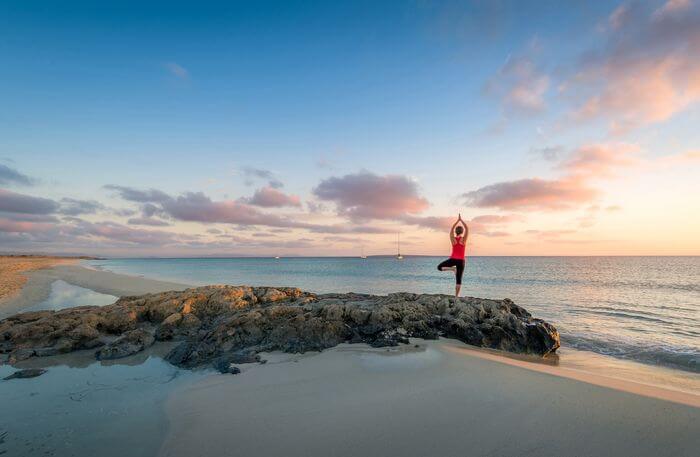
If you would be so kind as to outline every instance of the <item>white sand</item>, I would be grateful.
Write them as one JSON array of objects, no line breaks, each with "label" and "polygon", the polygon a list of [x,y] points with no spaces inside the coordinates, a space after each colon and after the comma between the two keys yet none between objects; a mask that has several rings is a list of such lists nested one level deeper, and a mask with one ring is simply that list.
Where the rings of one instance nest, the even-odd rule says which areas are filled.
[{"label": "white sand", "polygon": [[676,456],[697,456],[700,448],[700,396],[644,387],[644,395],[630,393],[641,386],[614,380],[606,388],[604,376],[593,380],[599,385],[581,381],[587,377],[578,372],[578,380],[551,374],[559,368],[540,364],[541,371],[523,368],[524,362],[482,354],[456,341],[427,342],[415,340],[422,348],[388,352],[357,345],[343,345],[319,354],[296,356],[271,354],[268,365],[242,365],[242,375],[213,375],[172,395],[165,408],[171,425],[161,456],[398,456]]}]

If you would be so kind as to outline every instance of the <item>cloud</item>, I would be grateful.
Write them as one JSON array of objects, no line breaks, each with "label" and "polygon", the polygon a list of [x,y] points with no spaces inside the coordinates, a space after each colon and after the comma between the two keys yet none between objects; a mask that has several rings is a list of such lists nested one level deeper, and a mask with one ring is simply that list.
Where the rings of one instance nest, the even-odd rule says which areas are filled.
[{"label": "cloud", "polygon": [[318,199],[334,202],[339,214],[348,217],[353,220],[374,219],[398,219],[408,214],[420,213],[429,206],[428,201],[418,194],[418,186],[415,181],[405,176],[399,175],[389,175],[381,176],[365,171],[354,174],[350,174],[340,177],[333,177],[323,180],[312,192]]},{"label": "cloud", "polygon": [[553,162],[558,161],[566,149],[562,146],[558,145],[556,146],[552,146],[539,148],[535,148],[530,151],[531,153],[536,155],[549,162]]},{"label": "cloud", "polygon": [[170,226],[171,224],[165,221],[157,219],[146,217],[142,217],[140,218],[130,218],[127,222],[128,224],[133,225],[156,226]]},{"label": "cloud", "polygon": [[476,232],[477,236],[478,235],[489,237],[505,237],[510,236],[510,232],[500,231],[484,231],[482,232]]},{"label": "cloud", "polygon": [[381,234],[396,233],[395,229],[390,228],[362,225],[345,224],[331,225],[309,224],[305,224],[304,228],[314,233],[343,234],[355,233],[368,234]]},{"label": "cloud", "polygon": [[559,168],[573,175],[587,175],[593,177],[604,177],[609,175],[612,169],[622,167],[628,167],[639,163],[639,159],[633,156],[640,149],[638,145],[623,143],[613,143],[611,144],[595,144],[583,146],[574,151],[574,153],[560,164]]},{"label": "cloud", "polygon": [[509,55],[505,63],[496,74],[486,84],[485,91],[500,98],[505,112],[522,115],[540,112],[545,109],[545,96],[550,84],[550,77],[539,68],[533,58],[525,56],[515,56]]},{"label": "cloud", "polygon": [[172,75],[180,79],[184,80],[189,79],[189,71],[182,66],[174,62],[165,62],[164,66]]},{"label": "cloud", "polygon": [[143,204],[142,208],[148,208],[145,212],[159,215],[182,221],[206,223],[218,223],[235,224],[239,229],[244,230],[251,226],[264,226],[280,228],[295,228],[302,229],[317,233],[390,233],[394,230],[373,226],[350,224],[331,225],[313,224],[296,220],[292,218],[263,212],[256,207],[240,200],[231,200],[215,201],[201,192],[187,192],[175,197],[169,195],[156,189],[142,190],[115,185],[107,187],[117,191],[124,199]]},{"label": "cloud", "polygon": [[264,187],[257,190],[251,198],[242,199],[245,203],[256,206],[265,207],[283,207],[288,206],[297,207],[301,207],[301,201],[299,197],[294,195],[288,195],[272,187]]},{"label": "cloud", "polygon": [[94,200],[81,200],[69,198],[62,198],[60,202],[60,213],[65,215],[74,216],[85,214],[93,214],[106,208],[102,204]]},{"label": "cloud", "polygon": [[3,218],[0,218],[0,232],[17,233],[41,233],[49,231],[54,228],[54,224],[40,222],[20,221]]},{"label": "cloud", "polygon": [[512,214],[510,215],[480,215],[472,218],[470,222],[479,224],[490,225],[502,225],[509,224],[515,222],[521,222],[525,220],[525,219],[522,215]]},{"label": "cloud", "polygon": [[662,18],[666,16],[683,12],[689,10],[692,6],[692,0],[668,0],[662,7],[658,9],[654,12],[654,18],[657,19]]},{"label": "cloud", "polygon": [[593,144],[581,146],[555,165],[555,169],[564,173],[561,177],[553,179],[529,178],[496,183],[462,194],[465,203],[469,206],[485,208],[492,207],[504,210],[566,210],[575,208],[592,201],[600,196],[600,192],[591,185],[591,180],[610,177],[614,169],[632,166],[642,162],[634,155],[640,150],[637,145],[625,143],[610,143],[608,144]]},{"label": "cloud", "polygon": [[175,243],[180,243],[188,240],[188,238],[171,232],[156,230],[136,229],[113,222],[106,222],[94,223],[83,221],[74,229],[73,233],[77,235],[85,235],[133,244],[146,245],[158,245],[160,246]]},{"label": "cloud", "polygon": [[539,238],[557,238],[563,235],[571,234],[576,233],[576,230],[570,229],[550,229],[548,230],[527,230],[525,233],[536,236]]},{"label": "cloud", "polygon": [[58,211],[59,207],[58,203],[50,199],[36,197],[12,192],[4,189],[0,189],[0,211],[13,213],[32,214],[52,214]]},{"label": "cloud", "polygon": [[28,186],[34,184],[34,180],[26,175],[23,174],[14,169],[0,163],[0,185],[21,185]]},{"label": "cloud", "polygon": [[602,48],[587,53],[581,60],[573,76],[563,86],[565,91],[576,96],[583,94],[573,113],[574,120],[608,119],[611,132],[620,134],[641,126],[664,121],[700,99],[700,6],[686,1],[671,0],[655,11],[649,9],[649,4],[631,3],[615,10],[608,20],[608,25],[605,29],[606,41]]},{"label": "cloud", "polygon": [[118,192],[122,199],[129,201],[141,203],[161,203],[170,200],[171,198],[167,193],[154,189],[141,190],[129,187],[116,185],[105,185],[104,188]]},{"label": "cloud", "polygon": [[454,222],[454,218],[446,217],[422,216],[403,215],[399,220],[404,223],[418,226],[438,231],[448,230]]},{"label": "cloud", "polygon": [[599,195],[598,191],[589,187],[584,181],[569,178],[554,180],[549,180],[537,178],[528,178],[497,183],[480,188],[462,195],[467,205],[480,208],[494,207],[505,210],[522,209],[547,210],[556,210],[569,209],[579,204],[589,202]]},{"label": "cloud", "polygon": [[246,178],[245,185],[252,185],[254,179],[268,180],[268,186],[273,188],[278,189],[283,187],[283,183],[275,177],[274,173],[270,170],[262,169],[251,167],[243,167],[241,170]]}]

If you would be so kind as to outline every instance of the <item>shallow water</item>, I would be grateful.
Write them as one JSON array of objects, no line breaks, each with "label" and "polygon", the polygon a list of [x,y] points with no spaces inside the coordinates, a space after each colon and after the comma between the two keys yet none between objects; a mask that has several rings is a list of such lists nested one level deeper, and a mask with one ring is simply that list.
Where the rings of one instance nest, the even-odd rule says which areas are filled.
[{"label": "shallow water", "polygon": [[[469,257],[464,279],[463,295],[496,298],[509,297],[535,315],[555,324],[560,331],[564,345],[622,358],[700,372],[700,257]],[[293,286],[316,292],[358,292],[384,294],[399,291],[422,293],[451,293],[454,280],[450,272],[437,272],[438,257],[406,257],[402,262],[390,257],[371,257],[365,260],[357,258],[289,258],[121,259],[90,261],[87,265],[115,272],[199,285],[216,283],[283,286]]]},{"label": "shallow water", "polygon": [[[0,455],[15,456],[38,456],[42,455],[65,456],[152,456],[156,454],[166,431],[166,424],[163,409],[164,401],[176,386],[200,378],[204,373],[180,370],[158,357],[133,358],[110,364],[97,362],[89,354],[51,359],[57,366],[50,367],[46,373],[36,378],[0,381]],[[16,370],[3,364],[0,368],[0,380]]]},{"label": "shallow water", "polygon": [[84,306],[104,306],[115,302],[118,297],[100,293],[81,287],[70,284],[62,280],[56,280],[51,285],[49,296],[44,300],[21,311],[56,310],[73,307]]}]

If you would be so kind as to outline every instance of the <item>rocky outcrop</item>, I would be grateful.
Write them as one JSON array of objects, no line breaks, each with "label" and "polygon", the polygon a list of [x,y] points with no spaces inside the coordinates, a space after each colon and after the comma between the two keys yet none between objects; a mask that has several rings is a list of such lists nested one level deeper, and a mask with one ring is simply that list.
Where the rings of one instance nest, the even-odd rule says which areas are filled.
[{"label": "rocky outcrop", "polygon": [[531,315],[508,299],[498,300],[471,298],[454,299],[444,295],[398,293],[382,296],[355,294],[334,294],[316,295],[293,288],[279,288],[236,286],[208,286],[180,291],[121,298],[114,304],[102,307],[93,306],[24,313],[0,321],[0,354],[10,363],[31,357],[38,357],[86,349],[97,349],[97,359],[114,359],[137,353],[157,341],[173,340],[181,342],[165,357],[173,364],[186,368],[212,364],[221,371],[234,371],[233,364],[260,361],[257,352],[279,350],[289,352],[319,351],[343,342],[366,343],[378,347],[408,343],[408,337],[434,339],[440,336],[455,338],[471,345],[520,353],[544,355],[554,352],[559,346],[559,333],[553,326]]}]

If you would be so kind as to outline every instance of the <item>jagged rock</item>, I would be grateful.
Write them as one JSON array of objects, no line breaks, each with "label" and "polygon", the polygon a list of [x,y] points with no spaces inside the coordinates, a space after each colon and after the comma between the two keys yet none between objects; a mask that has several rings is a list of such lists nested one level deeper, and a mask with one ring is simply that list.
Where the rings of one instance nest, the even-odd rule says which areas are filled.
[{"label": "jagged rock", "polygon": [[5,380],[18,379],[23,379],[37,377],[45,373],[48,370],[36,368],[31,369],[25,369],[17,371],[8,376],[2,379]]},{"label": "jagged rock", "polygon": [[181,341],[165,358],[173,364],[184,367],[244,363],[242,354],[254,361],[257,352],[279,350],[289,352],[319,351],[344,342],[362,342],[377,347],[405,344],[412,338],[436,339],[440,336],[455,338],[472,345],[522,353],[546,355],[559,348],[559,333],[553,326],[531,315],[508,299],[494,300],[467,297],[456,300],[444,295],[397,293],[381,296],[354,293],[316,295],[293,288],[279,288],[236,286],[207,286],[191,289],[132,297],[123,297],[113,304],[102,307],[83,307],[19,314],[0,321],[0,360],[7,359],[10,363],[30,357],[49,355],[105,345],[95,353],[99,359],[119,358],[138,352],[151,345],[155,339]]},{"label": "jagged rock", "polygon": [[225,374],[240,374],[241,372],[240,368],[235,366],[235,365],[228,363],[215,363],[214,366],[220,373]]},{"label": "jagged rock", "polygon": [[115,340],[107,344],[96,352],[96,358],[100,360],[105,360],[122,358],[139,352],[153,344],[155,340],[154,336],[148,331],[144,329],[137,329],[128,331]]}]

